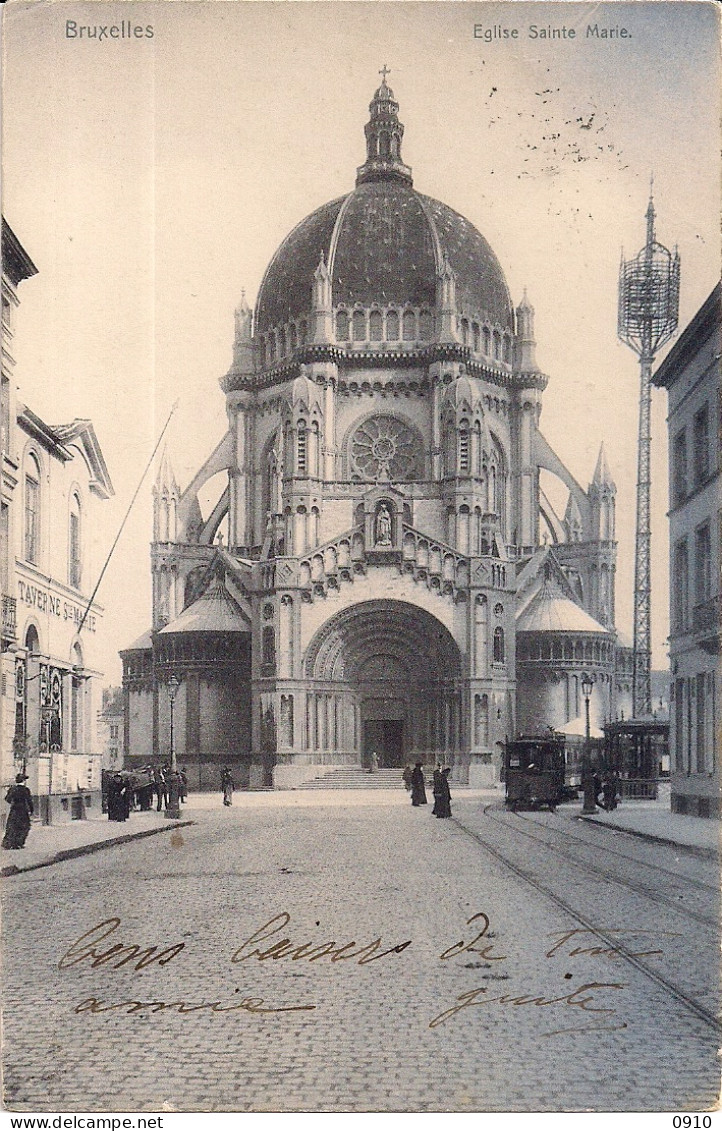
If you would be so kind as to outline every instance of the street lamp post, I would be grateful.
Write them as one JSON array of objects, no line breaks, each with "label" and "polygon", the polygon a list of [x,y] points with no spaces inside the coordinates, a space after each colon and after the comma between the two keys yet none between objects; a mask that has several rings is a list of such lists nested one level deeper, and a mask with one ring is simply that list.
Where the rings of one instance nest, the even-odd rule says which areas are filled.
[{"label": "street lamp post", "polygon": [[593,681],[591,677],[585,674],[582,678],[581,686],[585,704],[585,741],[583,759],[582,786],[584,795],[583,812],[589,814],[596,812],[596,794],[594,780],[591,765],[590,740],[590,700],[593,689]]},{"label": "street lamp post", "polygon": [[170,708],[170,755],[171,759],[170,774],[170,781],[168,785],[168,802],[165,813],[166,818],[176,820],[180,819],[179,782],[176,758],[174,724],[174,704],[177,692],[180,686],[180,681],[175,674],[171,674],[167,680],[167,684]]}]

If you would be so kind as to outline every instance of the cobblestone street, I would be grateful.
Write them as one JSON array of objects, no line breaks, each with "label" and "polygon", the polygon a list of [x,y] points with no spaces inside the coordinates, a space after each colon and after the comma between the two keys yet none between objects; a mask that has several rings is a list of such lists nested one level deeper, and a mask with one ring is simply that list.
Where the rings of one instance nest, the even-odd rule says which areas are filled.
[{"label": "cobblestone street", "polygon": [[[437,821],[399,790],[374,796],[361,790],[353,800],[293,794],[235,795],[233,808],[223,809],[217,796],[189,804],[183,816],[196,824],[4,880],[4,1040],[6,1105],[16,1111],[264,1111],[269,1110],[450,1111],[704,1110],[717,1100],[717,1036],[704,1011],[716,1013],[718,934],[702,920],[716,917],[716,896],[678,906],[673,872],[684,890],[715,885],[716,865],[659,845],[636,844],[558,813],[508,831],[472,796],[454,799],[454,821]],[[567,836],[566,848],[603,869],[608,864],[651,890],[660,884],[648,867],[665,866],[670,903],[654,908],[637,892],[588,878],[545,845]],[[633,953],[664,952],[632,962],[607,953],[576,953],[606,945],[588,935],[559,941],[583,922],[615,934]],[[100,923],[118,918],[91,937],[76,941]],[[116,943],[139,951],[117,950],[98,963]],[[523,878],[526,870],[552,897]],[[659,970],[655,982],[639,964]]]}]

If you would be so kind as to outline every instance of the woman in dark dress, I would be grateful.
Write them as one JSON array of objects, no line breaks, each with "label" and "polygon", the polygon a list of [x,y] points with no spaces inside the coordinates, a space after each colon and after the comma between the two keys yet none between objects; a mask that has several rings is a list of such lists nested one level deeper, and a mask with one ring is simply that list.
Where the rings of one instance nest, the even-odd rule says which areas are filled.
[{"label": "woman in dark dress", "polygon": [[127,799],[127,784],[120,774],[116,772],[111,777],[108,784],[108,819],[111,821],[124,821],[128,818]]},{"label": "woman in dark dress", "polygon": [[222,774],[221,782],[223,793],[223,802],[224,806],[231,806],[234,787],[234,781],[230,770],[228,767],[224,767]]},{"label": "woman in dark dress", "polygon": [[411,776],[411,800],[414,807],[427,804],[427,800],[425,790],[425,785],[422,767],[421,763],[417,762]]},{"label": "woman in dark dress", "polygon": [[438,774],[438,779],[435,774],[434,792],[435,802],[433,812],[436,817],[441,818],[447,818],[452,816],[450,806],[451,796],[448,781],[450,770],[446,768]]},{"label": "woman in dark dress", "polygon": [[33,812],[33,806],[32,797],[29,790],[24,784],[28,776],[19,772],[16,776],[15,784],[10,787],[5,798],[10,807],[5,834],[1,844],[4,849],[21,849],[25,846],[25,842],[30,828],[30,817]]}]

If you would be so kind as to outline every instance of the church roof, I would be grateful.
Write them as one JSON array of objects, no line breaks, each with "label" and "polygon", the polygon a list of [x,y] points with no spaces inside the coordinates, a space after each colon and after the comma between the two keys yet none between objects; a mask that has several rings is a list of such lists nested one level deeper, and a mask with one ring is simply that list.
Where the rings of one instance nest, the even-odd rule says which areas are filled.
[{"label": "church roof", "polygon": [[513,330],[513,308],[502,268],[487,241],[469,221],[445,204],[414,190],[410,169],[402,163],[400,150],[403,127],[397,117],[398,105],[384,80],[374,96],[366,129],[367,159],[358,171],[357,186],[351,193],[321,206],[297,225],[277,250],[262,281],[256,308],[255,329],[260,333],[310,312],[313,273],[323,252],[331,279],[333,304],[434,306],[436,299],[436,280],[446,258],[455,276],[457,310]]},{"label": "church roof", "polygon": [[250,624],[237,603],[228,592],[221,578],[215,577],[205,592],[182,612],[175,620],[164,627],[159,634],[204,633],[250,632]]},{"label": "church roof", "polygon": [[56,457],[66,462],[73,459],[74,455],[69,446],[73,445],[81,451],[89,469],[90,477],[89,487],[92,492],[104,500],[115,494],[108,470],[91,420],[77,418],[67,424],[48,424],[42,420],[27,406],[19,406],[18,415],[18,422],[23,428],[36,436],[47,450],[51,450]]},{"label": "church roof", "polygon": [[517,632],[562,632],[609,635],[606,629],[583,609],[563,593],[559,585],[552,579],[546,579],[540,589],[518,616],[516,622]]},{"label": "church roof", "polygon": [[[564,735],[568,737],[586,737],[586,717],[578,716],[575,718],[565,723],[563,727],[559,728]],[[604,737],[603,731],[593,724],[590,724],[589,733],[590,738],[596,739],[600,739]]]},{"label": "church roof", "polygon": [[145,632],[131,644],[119,653],[122,655],[128,652],[151,650],[153,645],[152,634],[152,630],[150,628]]}]

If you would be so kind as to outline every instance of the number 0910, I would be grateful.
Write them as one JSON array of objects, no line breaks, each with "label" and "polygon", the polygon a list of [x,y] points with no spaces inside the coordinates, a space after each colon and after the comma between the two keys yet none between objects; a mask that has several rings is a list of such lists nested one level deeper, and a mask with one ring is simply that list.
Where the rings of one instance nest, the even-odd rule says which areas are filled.
[{"label": "number 0910", "polygon": [[673,1117],[673,1127],[676,1129],[691,1129],[710,1128],[712,1124],[711,1116],[685,1115],[687,1116],[677,1116]]}]

